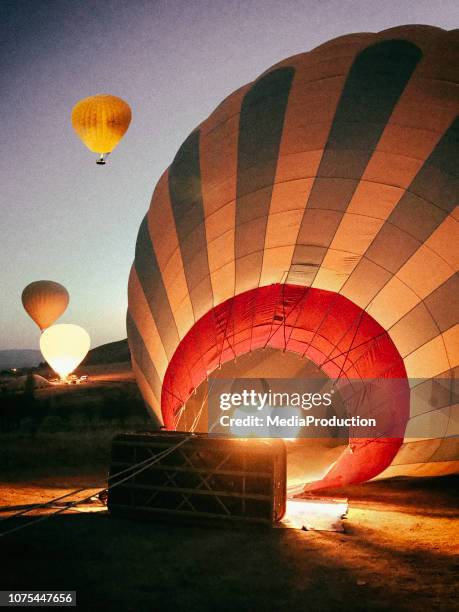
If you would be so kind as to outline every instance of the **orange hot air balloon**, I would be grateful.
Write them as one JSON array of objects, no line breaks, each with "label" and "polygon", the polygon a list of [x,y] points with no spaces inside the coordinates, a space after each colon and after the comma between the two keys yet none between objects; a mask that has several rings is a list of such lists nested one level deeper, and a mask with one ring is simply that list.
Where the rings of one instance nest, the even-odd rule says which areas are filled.
[{"label": "orange hot air balloon", "polygon": [[63,314],[67,307],[69,302],[69,295],[67,290],[60,284],[56,282],[47,280],[39,280],[31,283],[24,288],[22,295],[22,301],[24,308],[29,315],[35,322],[42,331],[51,325]]},{"label": "orange hot air balloon", "polygon": [[73,107],[71,119],[74,130],[90,151],[97,152],[100,156],[96,163],[104,166],[106,157],[117,145],[128,129],[132,117],[130,106],[121,98],[107,94],[98,94],[81,100]]}]

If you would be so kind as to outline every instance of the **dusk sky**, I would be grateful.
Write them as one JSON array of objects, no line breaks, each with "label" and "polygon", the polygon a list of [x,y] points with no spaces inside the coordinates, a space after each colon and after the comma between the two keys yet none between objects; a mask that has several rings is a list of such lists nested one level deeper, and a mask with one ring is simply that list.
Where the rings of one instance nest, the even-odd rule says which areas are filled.
[{"label": "dusk sky", "polygon": [[[80,324],[90,333],[93,346],[126,337],[127,282],[139,225],[149,205],[154,186],[185,138],[225,97],[281,59],[312,48],[343,33],[377,31],[401,24],[422,23],[452,29],[459,26],[458,0],[271,0],[63,1],[2,1],[0,8],[2,151],[0,161],[2,290],[0,300],[0,348],[38,348],[39,330],[22,309],[21,292],[30,281],[43,279],[61,282],[70,292],[70,305],[59,322]],[[98,93],[111,93],[128,101],[134,116],[128,132],[105,166],[96,166],[96,155],[88,151],[74,133],[70,121],[71,109],[79,99]]]}]

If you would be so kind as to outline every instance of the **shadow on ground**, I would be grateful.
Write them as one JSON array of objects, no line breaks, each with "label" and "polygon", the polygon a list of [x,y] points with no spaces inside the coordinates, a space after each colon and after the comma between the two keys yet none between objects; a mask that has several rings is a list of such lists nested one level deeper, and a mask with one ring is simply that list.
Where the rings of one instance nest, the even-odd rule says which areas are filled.
[{"label": "shadow on ground", "polygon": [[[419,515],[393,512],[369,511],[358,507],[351,510],[345,534],[261,528],[239,529],[140,522],[112,517],[106,513],[59,516],[1,539],[2,557],[1,589],[22,590],[76,590],[79,610],[169,611],[246,610],[251,612],[278,610],[392,610],[454,610],[456,605],[455,576],[459,565],[444,540],[452,537],[453,519],[423,518]],[[423,536],[437,520],[443,520],[447,531],[428,543],[423,541]],[[397,527],[404,532],[394,533],[396,521],[401,521]],[[15,519],[15,525],[21,524],[21,519]]]}]

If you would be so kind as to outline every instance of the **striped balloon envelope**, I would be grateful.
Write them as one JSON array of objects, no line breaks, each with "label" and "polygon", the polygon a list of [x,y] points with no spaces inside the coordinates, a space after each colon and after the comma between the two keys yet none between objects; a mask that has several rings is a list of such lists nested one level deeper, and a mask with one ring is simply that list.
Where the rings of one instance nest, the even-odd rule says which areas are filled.
[{"label": "striped balloon envelope", "polygon": [[[154,416],[170,430],[182,426],[189,398],[215,370],[232,360],[263,348],[287,351],[315,364],[327,377],[353,379],[391,378],[406,381],[405,392],[387,405],[384,437],[352,439],[324,475],[309,488],[358,482],[379,476],[448,474],[459,468],[459,409],[453,386],[459,363],[458,203],[459,133],[459,33],[426,26],[403,26],[381,32],[346,35],[279,63],[226,98],[207,119],[189,135],[156,186],[149,210],[140,227],[129,284],[128,337],[139,387]],[[392,419],[404,425],[402,434],[391,426]]]}]

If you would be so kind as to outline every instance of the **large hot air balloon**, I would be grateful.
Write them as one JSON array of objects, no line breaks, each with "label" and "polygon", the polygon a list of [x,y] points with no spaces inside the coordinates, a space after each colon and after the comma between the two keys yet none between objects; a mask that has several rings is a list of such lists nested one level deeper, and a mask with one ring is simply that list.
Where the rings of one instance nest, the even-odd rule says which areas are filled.
[{"label": "large hot air balloon", "polygon": [[47,280],[39,280],[31,283],[24,288],[22,295],[22,302],[25,309],[41,330],[45,329],[51,325],[63,314],[67,307],[69,302],[69,295],[66,289],[60,284],[56,282]]},{"label": "large hot air balloon", "polygon": [[402,26],[385,31],[344,36],[283,61],[228,97],[183,143],[170,166],[157,183],[148,213],[140,226],[129,284],[128,337],[138,383],[153,415],[169,429],[193,427],[192,392],[206,384],[206,378],[219,367],[262,348],[291,352],[312,363],[331,379],[392,379],[402,381],[403,393],[387,401],[385,436],[355,440],[350,432],[348,446],[308,488],[315,489],[364,481],[378,476],[417,475],[422,476],[452,473],[459,469],[459,406],[453,385],[459,364],[458,181],[459,137],[459,32],[424,26]]},{"label": "large hot air balloon", "polygon": [[81,362],[89,351],[90,345],[90,336],[82,327],[72,324],[59,324],[51,327],[44,331],[40,338],[40,349],[45,359],[48,363],[59,375],[64,380]]},{"label": "large hot air balloon", "polygon": [[99,154],[99,158],[96,163],[104,166],[107,155],[112,152],[124,135],[128,128],[131,121],[131,110],[128,104],[120,98],[109,94],[99,94],[81,100],[73,107],[71,120],[73,128],[82,141],[90,150]]}]

